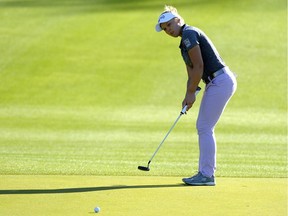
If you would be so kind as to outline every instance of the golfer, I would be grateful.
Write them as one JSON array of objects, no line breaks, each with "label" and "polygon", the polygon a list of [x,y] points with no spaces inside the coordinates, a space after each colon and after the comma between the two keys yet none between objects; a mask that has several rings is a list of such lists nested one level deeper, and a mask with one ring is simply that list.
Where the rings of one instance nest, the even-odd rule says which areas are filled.
[{"label": "golfer", "polygon": [[185,184],[197,186],[203,185],[212,186],[216,184],[215,180],[216,160],[216,141],[214,131],[216,125],[229,100],[236,90],[237,84],[235,76],[226,65],[220,56],[214,45],[204,32],[195,27],[185,24],[184,19],[178,14],[177,9],[171,6],[165,6],[164,12],[160,14],[158,21],[155,28],[157,32],[164,30],[169,36],[181,38],[180,46],[181,54],[186,66],[188,75],[187,88],[182,105],[183,108],[186,104],[189,111],[196,99],[195,92],[201,80],[206,84],[201,103],[197,121],[197,125],[199,148],[200,151],[198,173],[191,177],[182,179]]}]

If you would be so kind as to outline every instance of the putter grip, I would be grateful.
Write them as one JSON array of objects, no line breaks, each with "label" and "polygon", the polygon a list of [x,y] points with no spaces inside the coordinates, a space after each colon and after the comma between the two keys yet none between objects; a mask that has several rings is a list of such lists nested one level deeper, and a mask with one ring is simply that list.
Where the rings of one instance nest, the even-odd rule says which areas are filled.
[{"label": "putter grip", "polygon": [[185,105],[182,110],[181,113],[182,114],[186,113],[187,109],[187,107],[189,106]]},{"label": "putter grip", "polygon": [[[185,105],[182,110],[181,113],[181,114],[185,114],[187,110],[187,105]],[[199,93],[201,89],[202,88],[198,86],[195,93],[195,95],[196,97],[198,93]]]},{"label": "putter grip", "polygon": [[198,92],[199,93],[201,89],[202,88],[198,86],[196,90],[195,94],[197,97]]}]

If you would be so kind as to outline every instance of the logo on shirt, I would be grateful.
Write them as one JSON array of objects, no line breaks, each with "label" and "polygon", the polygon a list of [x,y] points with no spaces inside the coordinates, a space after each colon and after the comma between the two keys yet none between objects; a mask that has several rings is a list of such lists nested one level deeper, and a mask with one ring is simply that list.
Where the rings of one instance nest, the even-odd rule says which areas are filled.
[{"label": "logo on shirt", "polygon": [[189,39],[188,38],[183,41],[186,47],[187,48],[192,45],[191,44],[191,43]]}]

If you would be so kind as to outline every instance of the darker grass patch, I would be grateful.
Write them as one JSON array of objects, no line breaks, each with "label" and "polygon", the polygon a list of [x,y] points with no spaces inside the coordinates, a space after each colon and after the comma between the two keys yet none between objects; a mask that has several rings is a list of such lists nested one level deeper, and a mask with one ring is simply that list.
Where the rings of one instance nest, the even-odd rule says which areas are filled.
[{"label": "darker grass patch", "polygon": [[[147,10],[156,9],[161,11],[166,2],[158,0],[145,0],[140,1],[136,0],[71,0],[73,1],[67,0],[50,1],[44,0],[6,0],[4,1],[0,1],[0,7],[3,8],[50,8],[62,7],[73,8],[78,8],[87,11],[108,12],[106,11],[120,10],[124,11]],[[180,0],[176,0],[171,4],[178,8],[185,7],[189,7],[192,9],[199,6],[211,6],[213,5],[222,6],[226,8],[235,8],[235,1],[231,0],[218,0],[212,2],[208,0],[194,0],[190,1]],[[255,9],[255,4],[249,1],[245,1],[238,4],[237,5],[241,8],[257,10],[263,8],[259,5],[266,5],[264,4],[257,4],[258,6]],[[283,9],[283,6],[285,6],[285,1],[281,0],[276,0],[279,2],[276,4],[272,1],[267,0],[266,3],[270,5],[268,9],[275,10]]]}]

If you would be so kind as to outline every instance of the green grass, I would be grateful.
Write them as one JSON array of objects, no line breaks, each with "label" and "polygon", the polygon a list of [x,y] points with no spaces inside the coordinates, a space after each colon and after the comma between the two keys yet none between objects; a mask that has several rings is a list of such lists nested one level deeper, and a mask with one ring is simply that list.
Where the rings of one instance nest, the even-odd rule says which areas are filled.
[{"label": "green grass", "polygon": [[219,178],[216,187],[189,187],[179,184],[179,178],[173,177],[117,177],[113,178],[104,176],[37,176],[37,182],[33,176],[4,176],[0,184],[0,198],[1,204],[7,208],[0,208],[0,215],[7,215],[20,216],[27,215],[44,215],[89,215],[93,214],[94,207],[100,206],[101,210],[99,214],[107,216],[122,215],[132,216],[137,215],[141,216],[154,215],[165,215],[169,216],[190,214],[195,215],[207,215],[220,216],[227,215],[240,216],[244,215],[263,216],[274,216],[286,215],[287,211],[287,196],[285,188],[287,188],[287,181],[284,179],[264,179],[248,178],[244,179],[234,178]]},{"label": "green grass", "polygon": [[[108,108],[104,110],[92,108],[73,109],[61,108],[40,108],[32,107],[18,108],[8,107],[0,112],[7,114],[1,117],[1,121],[5,126],[1,131],[1,174],[76,174],[111,175],[140,175],[136,168],[140,164],[146,164],[148,160],[178,115],[178,110],[169,109],[161,110],[151,107],[141,107],[141,114],[138,114],[140,108]],[[286,177],[285,130],[280,126],[285,124],[285,113],[266,114],[264,120],[262,114],[250,114],[250,118],[244,118],[245,111],[227,111],[217,129],[218,141],[218,170],[217,175],[221,176],[248,177]],[[196,111],[192,111],[187,116],[183,116],[152,163],[153,169],[152,175],[188,175],[197,168],[198,151],[196,131],[194,126]],[[18,119],[16,129],[12,119]],[[257,122],[261,122],[261,126],[257,126]]]},{"label": "green grass", "polygon": [[[1,104],[38,105],[95,106],[108,106],[114,103],[118,106],[154,104],[161,104],[165,106],[174,106],[181,101],[185,87],[185,69],[179,53],[178,46],[179,40],[155,33],[154,24],[162,4],[157,1],[147,1],[146,5],[150,9],[133,10],[129,9],[130,2],[125,10],[116,4],[93,3],[87,0],[82,2],[74,0],[70,7],[64,0],[57,3],[44,3],[47,1],[25,1],[17,7],[18,2],[10,1],[2,2],[1,19],[1,51],[3,58],[1,58]],[[235,99],[231,102],[231,106],[240,108],[255,107],[275,108],[285,110],[285,94],[276,94],[286,90],[286,51],[285,1],[266,1],[260,5],[255,1],[235,4],[235,2],[226,0],[210,5],[206,3],[201,4],[196,2],[190,6],[180,1],[175,1],[175,5],[180,9],[187,22],[200,27],[212,38],[226,62],[239,76],[239,88]],[[276,37],[278,44],[274,43]]]},{"label": "green grass", "polygon": [[[0,0],[0,176],[0,193],[10,190],[44,190],[42,194],[0,194],[0,215],[62,215],[66,214],[81,215],[90,214],[98,203],[103,210],[103,215],[114,215],[120,212],[126,215],[183,215],[183,210],[197,214],[213,209],[214,215],[285,215],[287,197],[285,193],[287,186],[287,4],[284,0],[242,1],[225,0],[207,1],[170,0],[164,3],[175,5],[188,24],[200,27],[210,36],[227,64],[238,74],[238,90],[230,102],[216,129],[218,148],[217,186],[213,188],[196,188],[178,187],[181,177],[191,175],[197,170],[198,156],[197,136],[195,125],[201,94],[192,110],[181,119],[153,161],[150,173],[137,171],[137,165],[145,165],[160,142],[178,115],[185,91],[186,75],[185,68],[178,49],[179,40],[154,31],[155,22],[164,4],[161,0],[134,1],[102,0],[61,0],[57,1],[37,0]],[[68,188],[79,188],[72,194],[61,193]],[[60,189],[60,193],[48,194],[44,191]],[[88,188],[97,188],[86,194],[83,189]],[[115,189],[115,185],[127,185],[120,190]],[[31,210],[30,203],[37,203],[37,207]],[[98,187],[105,187],[110,189],[99,191]],[[165,185],[157,188],[150,185]],[[196,203],[194,197],[201,197]]]}]

